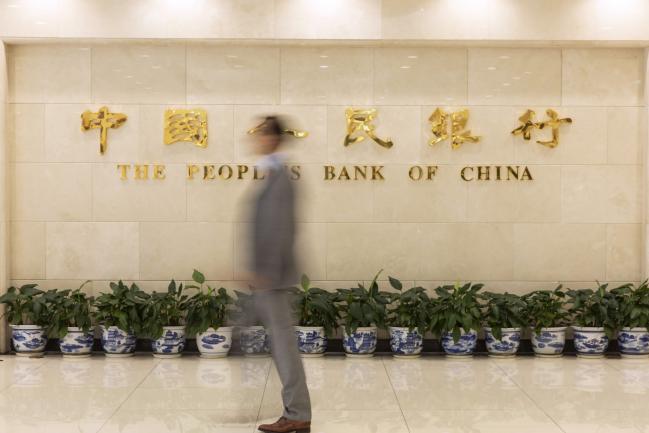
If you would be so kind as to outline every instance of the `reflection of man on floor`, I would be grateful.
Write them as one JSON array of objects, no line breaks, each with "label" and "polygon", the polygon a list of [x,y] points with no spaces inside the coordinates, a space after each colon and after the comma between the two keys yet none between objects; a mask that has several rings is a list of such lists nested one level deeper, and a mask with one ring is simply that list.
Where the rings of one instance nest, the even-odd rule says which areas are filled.
[{"label": "reflection of man on floor", "polygon": [[271,345],[271,351],[282,385],[282,396],[284,412],[280,419],[274,423],[259,426],[259,430],[266,432],[283,433],[293,432],[306,433],[310,431],[311,410],[309,394],[302,362],[298,352],[289,293],[285,288],[295,285],[297,278],[293,248],[295,233],[295,190],[284,169],[284,161],[282,155],[278,150],[281,144],[284,127],[276,117],[267,117],[258,131],[257,151],[262,157],[259,164],[265,173],[264,183],[255,200],[252,239],[252,261],[254,276],[254,307],[256,316],[260,319],[269,332]]}]

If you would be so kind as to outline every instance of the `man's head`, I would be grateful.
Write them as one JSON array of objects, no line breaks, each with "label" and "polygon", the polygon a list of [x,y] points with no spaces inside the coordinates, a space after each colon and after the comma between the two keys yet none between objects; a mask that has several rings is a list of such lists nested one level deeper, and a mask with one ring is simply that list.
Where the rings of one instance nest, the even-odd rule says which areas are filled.
[{"label": "man's head", "polygon": [[281,145],[283,137],[284,126],[279,118],[275,116],[266,116],[257,133],[257,152],[260,154],[270,154],[276,152]]}]

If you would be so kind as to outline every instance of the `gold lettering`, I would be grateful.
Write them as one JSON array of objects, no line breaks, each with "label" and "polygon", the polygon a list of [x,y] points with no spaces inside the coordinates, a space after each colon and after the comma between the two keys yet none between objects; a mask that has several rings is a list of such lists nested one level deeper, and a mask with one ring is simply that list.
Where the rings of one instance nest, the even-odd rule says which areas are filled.
[{"label": "gold lettering", "polygon": [[488,166],[479,166],[477,167],[478,171],[478,180],[490,180],[490,167]]},{"label": "gold lettering", "polygon": [[193,180],[194,179],[194,175],[199,172],[199,168],[197,165],[193,164],[187,164],[187,179]]},{"label": "gold lettering", "polygon": [[432,180],[433,176],[435,176],[437,171],[438,166],[428,166],[428,171],[427,180]]},{"label": "gold lettering", "polygon": [[383,180],[385,179],[381,172],[381,170],[385,167],[383,166],[372,166],[372,175],[371,179],[374,180]]},{"label": "gold lettering", "polygon": [[[421,179],[423,175],[423,171],[421,167],[417,166],[412,166],[409,170],[409,176],[411,180],[413,180],[417,181]],[[416,175],[414,174],[417,173]]]},{"label": "gold lettering", "polygon": [[158,180],[162,180],[166,178],[166,176],[165,169],[166,169],[165,165],[154,164],[153,171],[153,178]]},{"label": "gold lettering", "polygon": [[207,165],[203,165],[203,171],[204,172],[203,177],[204,180],[211,180],[215,179],[215,166],[211,164]]},{"label": "gold lettering", "polygon": [[525,167],[523,173],[521,177],[521,180],[533,180],[533,178],[528,168],[529,167]]},{"label": "gold lettering", "polygon": [[501,166],[496,166],[496,180],[501,180]]},{"label": "gold lettering", "polygon": [[265,176],[262,172],[260,177],[259,167],[258,166],[254,166],[253,173],[253,180],[262,180],[266,177]]},{"label": "gold lettering", "polygon": [[148,165],[141,165],[135,164],[134,167],[135,179],[140,180],[147,180],[148,178]]},{"label": "gold lettering", "polygon": [[472,181],[473,179],[473,177],[470,178],[470,179],[466,177],[466,171],[469,170],[472,172],[473,172],[473,167],[466,166],[468,167],[463,167],[461,171],[461,178],[465,181]]},{"label": "gold lettering", "polygon": [[117,164],[118,171],[119,169],[120,171],[120,179],[123,180],[127,180],[128,169],[130,168],[130,164]]},{"label": "gold lettering", "polygon": [[244,178],[244,174],[248,172],[249,171],[249,167],[246,165],[238,165],[238,179],[242,179]]},{"label": "gold lettering", "polygon": [[507,166],[507,180],[511,180],[510,175],[514,177],[517,181],[519,178],[519,166],[516,166],[515,169],[511,166]]},{"label": "gold lettering", "polygon": [[301,171],[300,173],[301,167],[298,165],[294,165],[290,167],[291,174],[291,180],[299,180],[301,175]]},{"label": "gold lettering", "polygon": [[345,179],[343,180],[350,180],[350,177],[347,170],[345,166],[343,166],[338,177],[338,180],[341,180],[343,177],[344,175]]},{"label": "gold lettering", "polygon": [[[219,167],[218,171],[219,177],[220,177],[225,180],[226,180],[230,179],[233,175],[233,168],[228,165],[223,165]],[[224,169],[227,169],[227,175],[224,176]]]},{"label": "gold lettering", "polygon": [[367,166],[354,166],[354,180],[359,180],[359,177],[362,177],[364,179],[368,178],[367,177]]},{"label": "gold lettering", "polygon": [[324,180],[333,180],[335,177],[335,168],[334,166],[326,165],[324,167],[325,174],[324,172]]}]

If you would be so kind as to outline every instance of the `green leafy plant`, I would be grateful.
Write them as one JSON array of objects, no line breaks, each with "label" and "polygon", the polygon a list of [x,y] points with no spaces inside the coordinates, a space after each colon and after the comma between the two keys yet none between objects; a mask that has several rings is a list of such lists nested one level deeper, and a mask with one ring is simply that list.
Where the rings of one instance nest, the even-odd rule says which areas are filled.
[{"label": "green leafy plant", "polygon": [[131,332],[138,334],[142,331],[144,309],[149,296],[144,292],[133,282],[129,287],[120,280],[118,283],[111,282],[110,285],[111,292],[102,293],[95,301],[96,313],[96,318],[98,323],[107,327],[112,326],[116,326],[124,331]]},{"label": "green leafy plant", "polygon": [[143,326],[142,330],[144,334],[155,340],[159,338],[164,334],[163,326],[180,326],[184,325],[187,312],[187,306],[188,296],[184,294],[183,283],[178,284],[172,279],[169,284],[166,292],[153,292],[147,296],[143,311]]},{"label": "green leafy plant", "polygon": [[618,323],[620,327],[638,328],[646,328],[649,332],[649,285],[646,280],[637,287],[631,284],[627,284],[611,290],[611,293],[616,297],[619,306],[618,313]]},{"label": "green leafy plant", "polygon": [[327,336],[329,336],[336,330],[340,316],[339,312],[335,304],[336,298],[336,294],[319,288],[311,287],[309,278],[305,275],[302,275],[300,286],[295,288],[295,301],[294,306],[297,316],[299,326],[306,326],[323,327]]},{"label": "green leafy plant", "polygon": [[431,318],[432,301],[423,287],[413,287],[404,291],[402,283],[395,278],[389,277],[390,285],[399,292],[397,293],[389,293],[388,298],[390,302],[387,314],[387,323],[391,326],[408,328],[410,332],[416,329],[423,335],[430,326]]},{"label": "green leafy plant", "polygon": [[570,300],[571,306],[568,313],[572,316],[573,323],[582,327],[603,327],[607,335],[611,338],[617,329],[619,320],[618,312],[619,304],[614,294],[607,290],[609,284],[600,284],[596,290],[590,289],[568,290],[567,295]]},{"label": "green leafy plant", "polygon": [[538,334],[542,328],[548,328],[566,326],[568,321],[569,316],[566,307],[566,294],[561,285],[553,290],[539,290],[531,292],[521,297],[525,303],[525,316],[527,317],[529,324]]},{"label": "green leafy plant", "polygon": [[34,325],[44,327],[49,327],[51,316],[50,306],[57,296],[57,290],[50,290],[46,292],[39,289],[36,284],[28,284],[17,288],[12,286],[0,298],[0,303],[6,305],[6,310],[5,315],[11,325]]},{"label": "green leafy plant", "polygon": [[205,280],[204,275],[195,269],[192,278],[199,286],[187,286],[199,289],[199,292],[190,298],[187,303],[187,331],[188,335],[194,335],[202,333],[210,328],[217,329],[225,324],[230,313],[230,309],[234,302],[234,300],[223,287],[216,290],[208,285],[204,286]]},{"label": "green leafy plant", "polygon": [[384,329],[387,313],[386,306],[389,302],[387,293],[379,291],[377,281],[378,277],[382,271],[379,270],[367,289],[361,282],[357,287],[349,289],[337,289],[337,299],[340,311],[342,313],[345,330],[349,335],[354,332],[360,327],[365,327],[376,326]]},{"label": "green leafy plant", "polygon": [[83,287],[90,281],[86,281],[77,290],[65,290],[57,292],[57,296],[52,300],[51,311],[51,325],[50,334],[57,338],[63,338],[68,332],[68,327],[78,327],[84,332],[89,332],[92,328],[92,306],[95,299],[82,291]]},{"label": "green leafy plant", "polygon": [[526,326],[525,313],[526,304],[518,295],[507,293],[501,293],[485,292],[480,295],[480,299],[484,301],[482,308],[482,315],[483,323],[490,328],[495,338],[499,340],[502,339],[502,328],[519,328]]},{"label": "green leafy plant", "polygon": [[482,288],[484,284],[473,284],[470,282],[463,285],[458,284],[441,286],[435,289],[437,297],[433,304],[431,311],[431,329],[440,336],[442,336],[447,333],[451,333],[455,344],[459,341],[463,331],[468,332],[471,330],[478,330],[481,320],[480,306],[478,302],[478,293]]}]

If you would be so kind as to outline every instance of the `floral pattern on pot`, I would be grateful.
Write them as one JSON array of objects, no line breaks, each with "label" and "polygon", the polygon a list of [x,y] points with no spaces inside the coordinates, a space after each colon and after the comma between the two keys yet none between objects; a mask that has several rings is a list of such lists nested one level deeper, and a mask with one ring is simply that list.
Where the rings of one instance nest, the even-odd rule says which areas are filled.
[{"label": "floral pattern on pot", "polygon": [[102,334],[102,347],[107,354],[132,354],[135,352],[136,342],[136,336],[119,328],[116,326],[111,326],[107,327],[101,326]]},{"label": "floral pattern on pot", "polygon": [[94,341],[93,331],[86,332],[76,327],[69,327],[66,335],[59,340],[59,347],[64,356],[75,355],[87,355],[91,353],[92,348]]},{"label": "floral pattern on pot", "polygon": [[152,342],[152,350],[154,354],[161,355],[178,355],[183,351],[186,341],[185,330],[185,326],[165,326],[163,329],[163,336],[153,341]]},{"label": "floral pattern on pot", "polygon": [[477,342],[477,330],[471,330],[467,333],[462,329],[460,339],[456,342],[454,341],[452,332],[446,332],[442,337],[442,346],[446,354],[454,356],[466,356],[474,354]]},{"label": "floral pattern on pot", "polygon": [[533,332],[532,337],[532,343],[534,352],[538,355],[545,356],[556,356],[562,354],[565,347],[565,343],[566,335],[565,337],[566,327],[556,327],[554,328],[542,328],[539,333]]},{"label": "floral pattern on pot", "polygon": [[39,353],[44,352],[47,341],[47,337],[43,328],[35,325],[12,325],[12,339],[14,350],[18,353]]},{"label": "floral pattern on pot", "polygon": [[240,334],[240,343],[241,349],[244,354],[253,355],[268,354],[270,351],[269,338],[264,327],[260,326],[242,327]]},{"label": "floral pattern on pot", "polygon": [[420,332],[416,329],[409,331],[409,328],[403,327],[389,327],[390,337],[390,346],[393,353],[397,355],[409,356],[418,355],[421,353],[423,346],[423,338]]},{"label": "floral pattern on pot", "polygon": [[515,355],[519,349],[521,337],[521,328],[502,328],[502,338],[498,339],[495,337],[490,327],[485,327],[485,341],[489,354],[499,356]]},{"label": "floral pattern on pot", "polygon": [[617,340],[620,348],[620,352],[625,355],[649,355],[649,333],[646,328],[624,328],[619,332]]},{"label": "floral pattern on pot", "polygon": [[323,327],[302,327],[300,326],[295,328],[299,352],[306,354],[322,354],[326,351],[328,340]]},{"label": "floral pattern on pot", "polygon": [[606,351],[609,344],[609,340],[603,328],[593,327],[574,327],[574,342],[577,353],[581,355],[603,355]]},{"label": "floral pattern on pot", "polygon": [[356,331],[348,334],[345,329],[343,337],[343,346],[346,353],[351,354],[370,354],[375,353],[377,341],[377,327],[359,327]]},{"label": "floral pattern on pot", "polygon": [[200,333],[196,335],[197,346],[199,351],[203,357],[223,357],[227,355],[231,348],[232,344],[232,327],[219,327],[218,329],[208,328],[204,333]]}]

